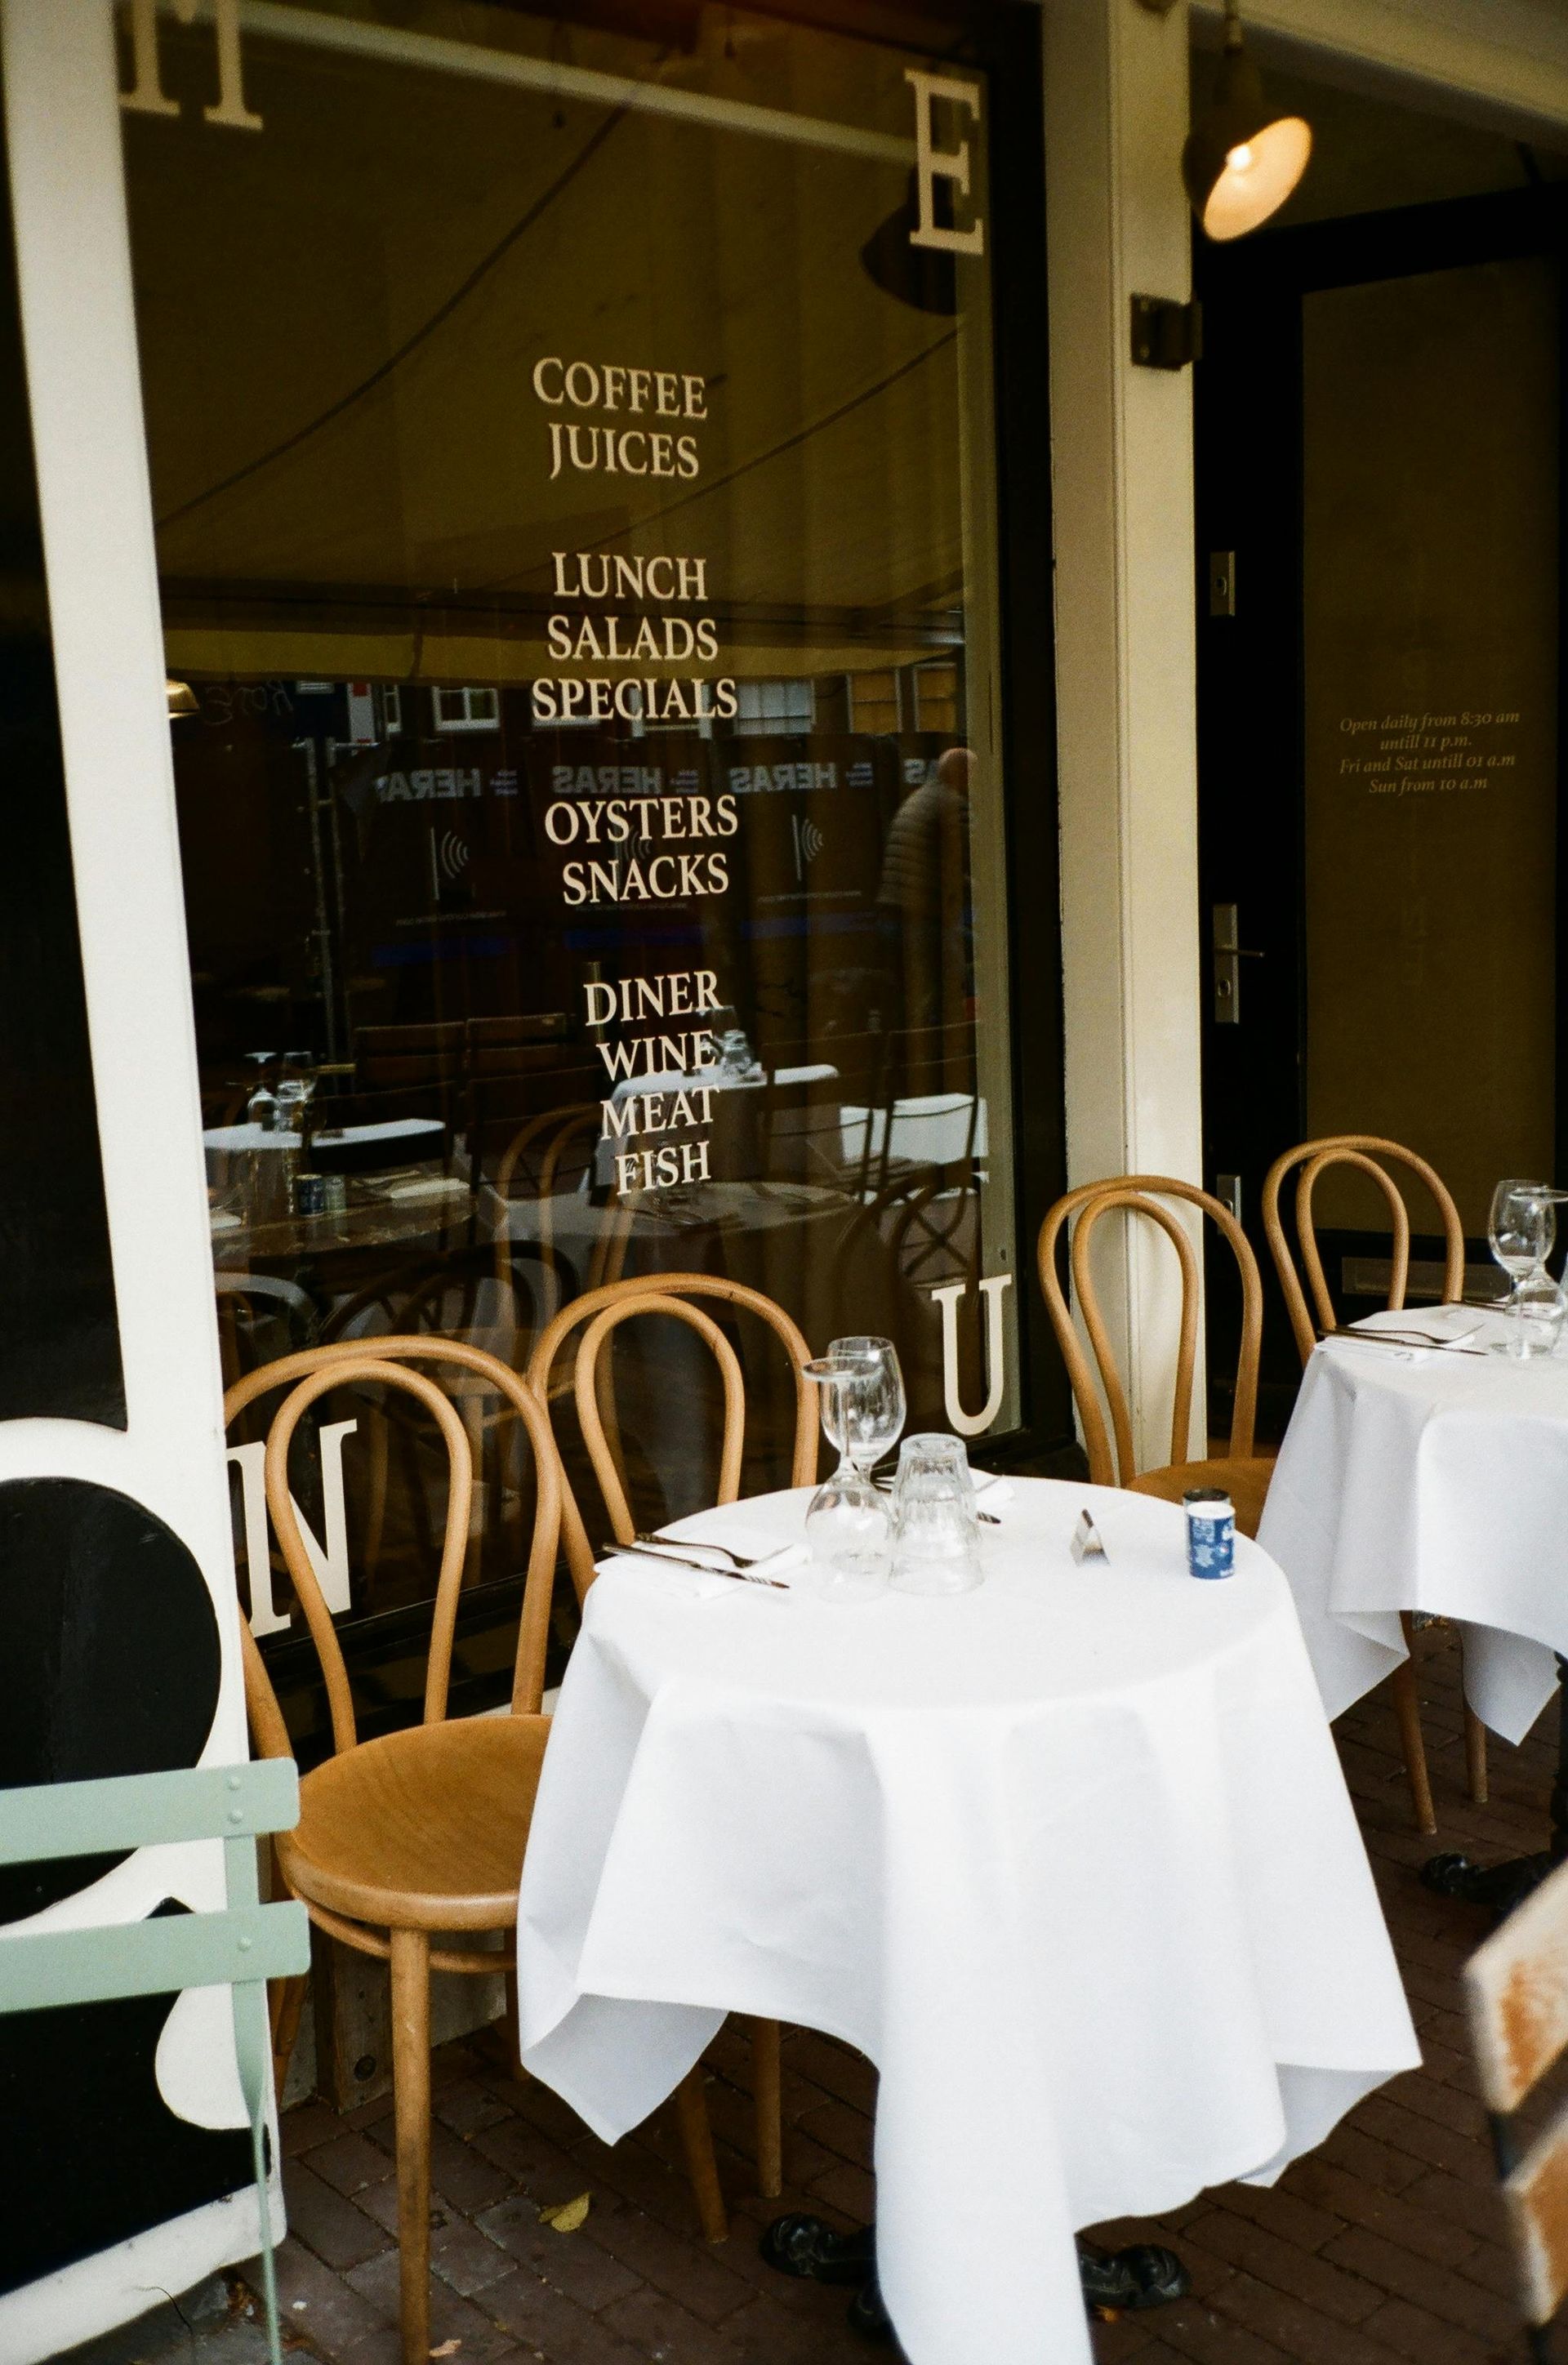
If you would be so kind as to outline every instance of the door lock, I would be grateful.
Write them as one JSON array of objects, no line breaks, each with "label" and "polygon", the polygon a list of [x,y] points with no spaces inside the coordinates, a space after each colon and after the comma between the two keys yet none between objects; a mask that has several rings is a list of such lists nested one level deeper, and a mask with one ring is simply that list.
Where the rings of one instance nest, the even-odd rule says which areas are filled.
[{"label": "door lock", "polygon": [[1243,947],[1238,943],[1238,906],[1233,902],[1216,902],[1212,908],[1213,1014],[1215,1024],[1234,1026],[1240,1024],[1239,990],[1241,959],[1265,958],[1261,950]]}]

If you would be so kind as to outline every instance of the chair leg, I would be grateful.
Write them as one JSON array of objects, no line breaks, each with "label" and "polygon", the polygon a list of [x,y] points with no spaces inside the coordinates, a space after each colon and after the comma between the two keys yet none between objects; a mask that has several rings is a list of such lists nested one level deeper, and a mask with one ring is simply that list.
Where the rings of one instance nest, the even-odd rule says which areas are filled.
[{"label": "chair leg", "polygon": [[393,2068],[400,2262],[401,2338],[405,2365],[427,2365],[430,2348],[430,2275],[431,2091],[429,1937],[423,1932],[394,1930],[390,1933]]},{"label": "chair leg", "polygon": [[682,2142],[703,2236],[711,2243],[726,2240],[730,2227],[719,2178],[704,2090],[702,2067],[700,2061],[677,2089],[676,2098]]},{"label": "chair leg", "polygon": [[754,2020],[751,2025],[751,2051],[754,2090],[756,2158],[758,2194],[766,2198],[777,2198],[783,2190],[781,2102],[781,2030],[778,2021]]},{"label": "chair leg", "polygon": [[1489,1796],[1486,1727],[1466,1700],[1464,1710],[1464,1732],[1469,1794],[1473,1803],[1487,1804]]},{"label": "chair leg", "polygon": [[274,2082],[277,2107],[281,2112],[289,2067],[300,2027],[308,1984],[308,1973],[274,1981],[269,1993]]},{"label": "chair leg", "polygon": [[[1413,1655],[1408,1655],[1389,1678],[1417,1829],[1428,1836],[1436,1834],[1437,1825],[1419,1717],[1417,1681]],[[1408,1617],[1401,1617],[1408,1653],[1411,1649],[1412,1631]]]}]

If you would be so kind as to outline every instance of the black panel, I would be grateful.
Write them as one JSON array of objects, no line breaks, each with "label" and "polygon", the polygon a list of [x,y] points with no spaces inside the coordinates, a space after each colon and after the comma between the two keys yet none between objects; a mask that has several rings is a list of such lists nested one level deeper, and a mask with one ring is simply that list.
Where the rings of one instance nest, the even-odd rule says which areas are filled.
[{"label": "black panel", "polygon": [[84,997],[33,455],[23,370],[7,178],[0,169],[0,1418],[56,1414],[124,1429],[126,1409]]},{"label": "black panel", "polygon": [[0,2218],[0,2291],[13,2290],[251,2183],[250,2131],[199,2128],[172,2113],[156,2086],[155,2050],[174,1998],[165,1994],[0,2017],[0,2120],[12,2172]]},{"label": "black panel", "polygon": [[[6,1709],[0,1720],[0,1788],[178,1769],[196,1764],[210,1731],[218,1696],[220,1652],[215,1608],[198,1564],[181,1539],[144,1508],[111,1490],[69,1478],[37,1478],[0,1484],[0,1667],[6,1671]],[[0,1867],[0,1923],[31,1914],[101,1877],[121,1857],[110,1855]]]}]

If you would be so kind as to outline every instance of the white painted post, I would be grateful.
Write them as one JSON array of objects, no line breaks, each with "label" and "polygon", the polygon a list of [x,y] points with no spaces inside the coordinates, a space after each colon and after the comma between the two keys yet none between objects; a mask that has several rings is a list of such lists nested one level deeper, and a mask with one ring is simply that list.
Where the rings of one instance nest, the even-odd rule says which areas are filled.
[{"label": "white painted post", "polygon": [[[1201,1182],[1199,911],[1197,899],[1192,374],[1137,367],[1131,361],[1130,297],[1138,293],[1185,300],[1190,292],[1189,215],[1178,168],[1187,125],[1187,11],[1156,17],[1134,0],[1053,0],[1044,12],[1068,1144],[1072,1183],[1126,1172],[1159,1172]],[[1167,1462],[1178,1293],[1175,1256],[1147,1240],[1130,1251],[1106,1243],[1116,1265],[1104,1280],[1128,1384],[1140,1465]],[[1194,1443],[1202,1429],[1203,1385],[1195,1393]]]}]

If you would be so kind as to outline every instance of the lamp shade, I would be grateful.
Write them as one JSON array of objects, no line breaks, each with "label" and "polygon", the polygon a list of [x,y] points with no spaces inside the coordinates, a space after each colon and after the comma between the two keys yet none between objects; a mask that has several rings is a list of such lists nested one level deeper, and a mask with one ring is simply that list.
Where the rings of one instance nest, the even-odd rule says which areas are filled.
[{"label": "lamp shade", "polygon": [[168,717],[170,721],[199,712],[199,703],[189,684],[171,677],[166,678],[166,695]]},{"label": "lamp shade", "polygon": [[1258,227],[1282,205],[1299,183],[1312,151],[1311,127],[1299,116],[1278,116],[1266,101],[1258,70],[1236,39],[1222,54],[1212,102],[1192,129],[1182,153],[1183,178],[1193,209],[1205,233],[1217,241],[1230,241]]}]

